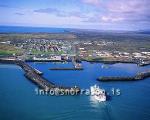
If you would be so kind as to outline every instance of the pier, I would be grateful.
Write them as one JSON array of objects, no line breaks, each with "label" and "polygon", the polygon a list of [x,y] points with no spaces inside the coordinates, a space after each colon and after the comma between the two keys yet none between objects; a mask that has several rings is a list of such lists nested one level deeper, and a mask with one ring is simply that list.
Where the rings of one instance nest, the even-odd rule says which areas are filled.
[{"label": "pier", "polygon": [[38,70],[33,68],[29,65],[23,61],[17,60],[0,60],[0,63],[11,64],[15,64],[21,67],[25,72],[25,74],[24,74],[26,78],[27,78],[32,82],[42,89],[48,91],[51,89],[57,89],[58,91],[59,92],[67,90],[71,90],[77,93],[81,92],[80,91],[80,88],[76,87],[77,86],[73,87],[67,87],[55,85],[55,84],[49,81],[42,76],[41,77],[41,72]]},{"label": "pier", "polygon": [[103,76],[98,78],[98,79],[96,80],[105,82],[112,81],[131,81],[142,80],[150,77],[150,70],[149,70],[147,71],[146,71],[138,73],[134,76],[127,76],[123,77],[119,76]]}]

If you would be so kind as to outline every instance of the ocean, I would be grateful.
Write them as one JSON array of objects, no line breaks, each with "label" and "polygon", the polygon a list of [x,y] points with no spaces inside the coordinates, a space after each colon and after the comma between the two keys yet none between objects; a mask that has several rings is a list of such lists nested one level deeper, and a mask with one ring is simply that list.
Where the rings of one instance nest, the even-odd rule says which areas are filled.
[{"label": "ocean", "polygon": [[63,33],[67,31],[67,30],[71,30],[68,28],[59,28],[45,27],[30,27],[16,26],[0,26],[0,33]]},{"label": "ocean", "polygon": [[[95,79],[101,76],[107,76],[105,75],[117,76],[134,75],[138,72],[150,69],[150,66],[139,67],[135,64],[130,64],[120,63],[108,65],[106,68],[102,67],[104,63],[96,63],[82,62],[84,69],[83,71],[52,71],[47,69],[57,67],[70,67],[73,65],[70,63],[60,63],[42,62],[44,63],[36,62],[29,62],[30,65],[38,69],[44,73],[43,76],[54,83],[58,85],[68,86],[72,86],[76,85],[81,88],[88,89],[92,85],[96,84],[107,91],[111,95],[108,101],[99,103],[90,96],[83,95],[73,96],[41,96],[36,94],[34,90],[38,87],[32,83],[24,77],[24,71],[18,66],[11,64],[0,64],[0,120],[32,120],[30,119],[37,120],[86,120],[84,119],[93,120],[150,120],[150,86],[150,78],[143,80],[139,81],[123,82],[100,82]],[[112,89],[119,89],[121,93],[119,96],[112,94]]]}]

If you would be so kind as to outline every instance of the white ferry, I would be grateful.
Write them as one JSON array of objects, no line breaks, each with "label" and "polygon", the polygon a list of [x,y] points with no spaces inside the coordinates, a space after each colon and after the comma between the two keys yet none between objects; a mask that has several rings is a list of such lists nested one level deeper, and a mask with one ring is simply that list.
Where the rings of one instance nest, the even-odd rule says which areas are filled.
[{"label": "white ferry", "polygon": [[105,90],[104,89],[100,89],[99,86],[95,85],[90,87],[91,96],[100,102],[106,101],[106,97]]}]

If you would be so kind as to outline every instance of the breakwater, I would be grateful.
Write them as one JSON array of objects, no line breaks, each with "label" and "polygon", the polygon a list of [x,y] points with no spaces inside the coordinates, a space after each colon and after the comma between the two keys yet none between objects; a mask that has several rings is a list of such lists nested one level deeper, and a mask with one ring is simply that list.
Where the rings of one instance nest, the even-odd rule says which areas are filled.
[{"label": "breakwater", "polygon": [[39,71],[36,70],[23,61],[17,60],[0,60],[0,63],[11,64],[15,64],[21,67],[25,72],[25,74],[24,74],[26,78],[27,78],[32,82],[42,89],[47,90],[45,91],[49,91],[51,89],[57,89],[57,91],[58,93],[62,91],[71,91],[71,90],[75,92],[75,93],[79,93],[80,92],[80,88],[76,87],[77,86],[73,87],[67,87],[55,85],[55,84],[49,81],[39,74]]},{"label": "breakwater", "polygon": [[142,80],[147,78],[150,77],[150,70],[148,71],[146,71],[138,73],[134,76],[127,76],[123,77],[117,76],[103,76],[98,78],[98,79],[96,80],[105,82],[110,81],[131,81]]}]

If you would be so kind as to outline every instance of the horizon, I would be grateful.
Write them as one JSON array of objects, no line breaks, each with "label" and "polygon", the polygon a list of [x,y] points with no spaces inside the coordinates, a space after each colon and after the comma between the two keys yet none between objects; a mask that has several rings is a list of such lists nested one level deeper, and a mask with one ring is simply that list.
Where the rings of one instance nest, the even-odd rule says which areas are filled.
[{"label": "horizon", "polygon": [[[136,32],[145,31],[149,31],[149,29],[144,29],[146,30],[141,29],[137,30],[105,30],[101,29],[87,28],[73,28],[69,27],[71,28],[63,27],[55,27],[41,26],[24,26],[10,25],[0,25],[0,27],[4,27],[4,28],[7,27],[11,27],[26,28],[32,28],[39,29],[37,28],[46,29],[64,29],[77,30],[86,31],[90,31],[95,32],[93,31],[100,32]],[[0,34],[2,32],[3,28],[2,28],[0,28]]]},{"label": "horizon", "polygon": [[0,26],[14,26],[27,27],[60,28],[83,29],[91,30],[120,31],[129,31],[146,30],[150,28],[150,17],[149,19],[150,12],[149,14],[150,6],[149,8],[150,1],[148,0],[132,0],[134,1],[126,0],[119,0],[121,1],[113,0],[72,0],[68,1],[64,0],[59,0],[61,1],[57,2],[54,0],[21,0],[23,1],[15,0],[11,1],[7,0],[3,1],[0,1],[0,14],[1,12]]}]

